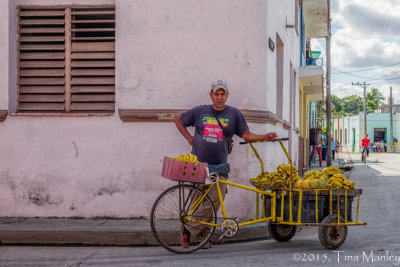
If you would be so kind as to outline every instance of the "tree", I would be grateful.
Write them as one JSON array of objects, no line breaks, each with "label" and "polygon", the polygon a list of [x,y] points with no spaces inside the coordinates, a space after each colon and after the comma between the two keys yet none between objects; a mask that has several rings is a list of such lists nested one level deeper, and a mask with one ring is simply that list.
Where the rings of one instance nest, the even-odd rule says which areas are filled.
[{"label": "tree", "polygon": [[331,95],[331,101],[334,106],[334,110],[333,108],[332,112],[334,115],[338,115],[343,111],[342,106],[342,99],[334,95]]},{"label": "tree", "polygon": [[350,96],[342,98],[342,111],[344,111],[346,113],[355,115],[356,114],[363,110],[363,101],[362,97],[355,95],[351,95],[353,96]]},{"label": "tree", "polygon": [[383,104],[383,100],[385,99],[383,95],[379,90],[378,88],[372,88],[370,92],[367,92],[366,99],[367,109],[372,112],[374,112]]}]

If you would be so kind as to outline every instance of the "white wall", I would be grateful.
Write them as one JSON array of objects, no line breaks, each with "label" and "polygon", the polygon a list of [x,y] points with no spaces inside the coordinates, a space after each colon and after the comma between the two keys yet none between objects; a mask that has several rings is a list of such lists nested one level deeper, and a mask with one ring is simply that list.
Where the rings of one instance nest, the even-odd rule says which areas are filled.
[{"label": "white wall", "polygon": [[[290,63],[291,61],[297,74],[297,78],[296,85],[298,85],[299,61],[300,56],[299,39],[294,28],[286,28],[286,24],[294,24],[294,1],[288,1],[272,0],[267,2],[267,33],[266,40],[270,36],[276,45],[276,34],[279,35],[284,44],[284,82],[283,86],[284,90],[283,95],[284,102],[283,113],[283,119],[289,122],[289,109],[290,77]],[[274,90],[276,87],[276,57],[275,53],[268,49],[267,60],[267,79],[268,85],[267,108],[275,113],[276,107],[276,95]],[[296,102],[298,107],[298,86],[296,86]]]},{"label": "white wall", "polygon": [[[294,8],[291,0],[282,3],[278,1],[246,0],[193,1],[177,0],[164,1],[116,0],[117,19],[116,40],[116,109],[159,108],[186,108],[210,102],[208,94],[212,79],[226,79],[231,92],[228,104],[246,109],[275,111],[274,85],[275,79],[274,69],[275,55],[267,47],[268,36],[275,36],[278,31],[285,44],[285,62],[288,71],[290,60],[297,69],[298,61],[298,40],[293,29],[285,29],[285,18]],[[177,131],[173,123],[123,123],[116,112],[113,116],[97,117],[89,116],[73,117],[9,115],[5,122],[1,123],[0,158],[0,213],[4,216],[111,216],[115,217],[148,216],[152,204],[159,193],[173,183],[160,177],[162,159],[164,155],[173,156],[189,152],[190,147]],[[230,157],[233,181],[248,185],[248,178],[259,174],[259,163],[248,146],[238,145],[239,138],[235,138],[234,152]],[[247,217],[254,213],[255,194],[230,188],[226,204],[236,212],[232,216]],[[256,144],[269,172],[287,161],[278,143],[272,144]],[[249,123],[250,129],[258,134],[276,130],[279,136],[288,136],[288,132],[279,125]],[[92,4],[94,1],[68,0],[47,1],[18,0],[15,4]],[[1,3],[0,32],[8,36],[8,25],[14,18],[7,18],[7,4]],[[0,88],[0,108],[8,109],[8,85]],[[0,66],[0,74],[8,81],[8,68],[6,63]],[[3,38],[0,42],[0,51],[8,50],[8,44]],[[284,115],[289,122],[288,105],[285,101]],[[293,151],[297,153],[297,135],[294,136]],[[285,88],[289,93],[289,76],[287,76]],[[7,54],[0,53],[0,59],[7,61]],[[105,0],[97,3],[111,4],[115,2]]]},{"label": "white wall", "polygon": [[352,152],[353,136],[353,127],[355,130],[355,151],[353,152],[360,152],[360,147],[359,149],[361,138],[360,133],[361,125],[360,121],[360,117],[361,116],[358,115],[354,116],[344,116],[343,119],[343,141],[344,139],[345,129],[347,129],[348,141],[347,145],[342,145],[343,152]]}]

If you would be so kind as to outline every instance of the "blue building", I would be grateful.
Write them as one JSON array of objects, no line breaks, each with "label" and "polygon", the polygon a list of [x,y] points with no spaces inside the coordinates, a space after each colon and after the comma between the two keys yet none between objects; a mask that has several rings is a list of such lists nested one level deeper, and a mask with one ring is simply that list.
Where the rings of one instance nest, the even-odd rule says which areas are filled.
[{"label": "blue building", "polygon": [[[344,135],[340,137],[343,141],[342,146],[344,150],[345,147],[349,151],[355,152],[359,152],[361,139],[364,138],[364,117],[362,112],[358,115],[352,116],[343,116],[343,131],[339,131]],[[390,113],[371,113],[367,115],[367,133],[371,142],[376,142],[383,141],[387,142],[389,148],[391,147],[392,141],[390,138]],[[397,137],[396,124],[397,119],[396,116],[397,114],[393,114],[393,136]],[[342,125],[336,126],[334,123],[334,127],[339,127]]]}]

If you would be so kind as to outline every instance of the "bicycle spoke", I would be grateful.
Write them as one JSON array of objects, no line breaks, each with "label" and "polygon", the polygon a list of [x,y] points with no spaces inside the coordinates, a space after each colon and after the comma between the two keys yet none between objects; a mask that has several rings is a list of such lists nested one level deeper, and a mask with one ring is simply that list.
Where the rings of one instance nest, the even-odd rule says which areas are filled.
[{"label": "bicycle spoke", "polygon": [[[192,252],[200,248],[208,241],[214,231],[215,227],[208,225],[192,222],[190,222],[190,218],[201,222],[216,223],[216,215],[215,208],[207,196],[199,204],[198,201],[204,194],[194,187],[186,185],[182,185],[172,187],[163,192],[156,201],[153,206],[150,219],[153,233],[157,240],[162,246],[171,251],[177,253],[187,253]],[[190,239],[187,247],[182,247],[181,243],[181,226],[190,232]],[[212,212],[209,214],[195,214],[200,210],[200,206],[206,212]],[[189,222],[185,223],[184,220],[185,216],[188,216]],[[186,215],[189,209],[193,214]]]}]

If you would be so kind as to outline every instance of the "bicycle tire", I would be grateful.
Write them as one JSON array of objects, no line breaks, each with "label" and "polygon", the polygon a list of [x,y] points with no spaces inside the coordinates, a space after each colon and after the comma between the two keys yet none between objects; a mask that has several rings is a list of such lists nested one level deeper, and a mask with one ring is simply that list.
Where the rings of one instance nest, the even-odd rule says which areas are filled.
[{"label": "bicycle tire", "polygon": [[[192,185],[177,185],[169,188],[160,194],[154,203],[151,211],[150,218],[151,229],[155,238],[159,244],[169,251],[180,254],[191,253],[199,249],[208,243],[214,232],[216,226],[201,225],[185,222],[184,218],[188,209],[195,200],[204,195],[204,193]],[[216,224],[217,220],[217,215],[214,205],[208,196],[206,196],[200,205],[210,213],[208,217],[197,217],[193,214],[191,218]],[[190,245],[185,249],[180,243],[182,226],[189,231],[202,229],[201,233],[195,236],[194,234],[190,234]],[[179,196],[183,192],[185,202]],[[182,207],[184,207],[182,214],[180,211],[180,201]]]}]

